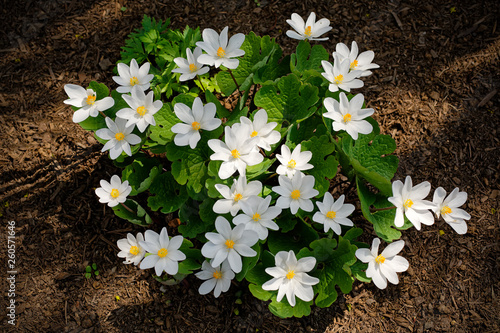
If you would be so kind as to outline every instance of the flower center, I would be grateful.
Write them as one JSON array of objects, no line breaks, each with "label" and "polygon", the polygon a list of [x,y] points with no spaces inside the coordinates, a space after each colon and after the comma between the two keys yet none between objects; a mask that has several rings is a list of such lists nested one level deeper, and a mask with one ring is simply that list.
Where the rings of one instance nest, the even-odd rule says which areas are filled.
[{"label": "flower center", "polygon": [[312,35],[311,26],[307,26],[305,30],[304,34],[309,37]]},{"label": "flower center", "polygon": [[234,245],[235,244],[233,240],[227,239],[229,240],[226,240],[225,244],[228,249],[233,249]]},{"label": "flower center", "polygon": [[294,169],[296,166],[296,161],[292,159],[288,162],[288,165],[287,163],[288,168]]},{"label": "flower center", "polygon": [[96,97],[95,95],[88,95],[86,101],[87,104],[89,105],[93,105],[95,103]]},{"label": "flower center", "polygon": [[286,273],[286,277],[289,281],[290,280],[295,276],[295,274],[293,270],[289,270],[287,274]]},{"label": "flower center", "polygon": [[197,71],[198,69],[198,67],[194,64],[190,64],[189,67],[190,72],[192,73]]},{"label": "flower center", "polygon": [[144,116],[146,114],[147,110],[144,106],[141,106],[137,108],[136,111],[140,116]]},{"label": "flower center", "polygon": [[251,134],[251,135],[249,136],[254,137],[258,135],[258,132],[254,130]]},{"label": "flower center", "polygon": [[342,83],[344,78],[342,74],[340,74],[334,78],[334,83],[337,84],[337,85]]},{"label": "flower center", "polygon": [[452,213],[452,211],[450,207],[446,206],[444,206],[443,208],[442,206],[441,213],[443,215],[444,215]]},{"label": "flower center", "polygon": [[351,114],[347,113],[348,114],[344,115],[343,119],[344,123],[346,123],[350,121],[351,121]]},{"label": "flower center", "polygon": [[301,194],[299,190],[295,190],[291,192],[291,198],[295,200],[299,199]]},{"label": "flower center", "polygon": [[118,141],[124,140],[125,136],[122,132],[119,132],[115,134],[115,139]]},{"label": "flower center", "polygon": [[165,257],[166,255],[167,257],[168,251],[168,250],[164,248],[161,248],[158,252],[158,256],[161,258]]},{"label": "flower center", "polygon": [[222,272],[221,272],[217,270],[213,273],[213,277],[216,279],[221,279],[223,275]]},{"label": "flower center", "polygon": [[226,54],[225,50],[221,47],[219,47],[217,51],[217,56],[220,58],[224,58]]},{"label": "flower center", "polygon": [[355,61],[351,62],[350,67],[350,69],[354,69],[358,66],[358,62],[357,60],[353,60]]},{"label": "flower center", "polygon": [[139,253],[139,248],[137,246],[133,246],[131,247],[129,252],[133,255],[138,255]]},{"label": "flower center", "polygon": [[139,84],[139,82],[138,78],[134,76],[135,77],[130,78],[130,85],[133,86]]},{"label": "flower center", "polygon": [[194,131],[195,129],[196,131],[200,130],[201,126],[199,122],[194,121],[194,123],[193,121],[191,125]]},{"label": "flower center", "polygon": [[234,201],[236,202],[240,201],[243,197],[242,194],[238,193],[234,195]]},{"label": "flower center", "polygon": [[328,211],[326,215],[326,217],[330,219],[334,219],[336,216],[336,212],[334,211]]},{"label": "flower center", "polygon": [[116,189],[112,189],[112,192],[111,190],[110,194],[112,198],[116,198],[119,197],[120,194],[118,190]]},{"label": "flower center", "polygon": [[231,154],[233,158],[236,158],[234,159],[240,158],[241,155],[237,149],[235,149],[231,151]]},{"label": "flower center", "polygon": [[261,218],[260,214],[256,213],[254,215],[253,213],[252,219],[256,222],[257,222],[262,219]]},{"label": "flower center", "polygon": [[403,205],[406,209],[411,208],[412,204],[413,206],[413,201],[411,199],[407,199],[404,203]]},{"label": "flower center", "polygon": [[386,258],[380,254],[380,255],[377,256],[375,260],[378,264],[381,264],[385,262]]}]

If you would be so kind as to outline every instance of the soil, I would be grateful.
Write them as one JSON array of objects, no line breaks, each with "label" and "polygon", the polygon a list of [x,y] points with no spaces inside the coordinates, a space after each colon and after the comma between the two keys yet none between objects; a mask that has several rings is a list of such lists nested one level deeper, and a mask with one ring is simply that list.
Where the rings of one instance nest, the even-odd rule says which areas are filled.
[{"label": "soil", "polygon": [[[500,42],[499,30],[500,2],[493,0],[465,1],[327,1],[313,0],[291,1],[248,0],[204,1],[149,1],[1,0],[0,11],[3,29],[0,38],[0,198],[3,227],[15,220],[16,244],[16,327],[8,326],[4,310],[0,330],[26,332],[353,332],[500,332],[499,281],[499,208]],[[465,209],[472,215],[467,235],[457,235],[442,219],[420,231],[412,229],[403,233],[406,244],[403,254],[410,262],[410,270],[400,275],[400,284],[379,291],[374,285],[355,282],[352,293],[342,296],[328,309],[313,308],[310,317],[281,320],[268,312],[266,303],[254,299],[244,284],[235,284],[218,299],[198,295],[199,280],[192,276],[179,285],[164,287],[152,278],[150,272],[123,265],[117,255],[116,240],[143,229],[115,217],[110,208],[99,203],[94,191],[100,181],[118,172],[92,136],[71,121],[72,110],[61,102],[67,98],[62,87],[70,82],[85,86],[93,79],[113,87],[112,69],[128,34],[139,26],[144,13],[159,19],[171,18],[174,29],[187,25],[220,30],[227,25],[232,32],[270,34],[290,53],[297,41],[286,38],[287,20],[294,11],[305,17],[314,10],[319,18],[329,18],[334,28],[324,45],[331,53],[337,43],[356,40],[361,50],[372,49],[381,68],[365,80],[363,91],[369,107],[374,108],[383,133],[392,135],[397,142],[400,166],[396,179],[402,179],[409,173],[417,183],[428,179],[435,188],[442,186],[449,192],[456,186],[469,194]],[[85,266],[96,262],[100,274],[89,279],[84,277]],[[7,268],[6,228],[2,228],[1,260]],[[2,310],[6,308],[8,286],[2,269]],[[369,223],[359,220],[358,225],[369,230]]]}]

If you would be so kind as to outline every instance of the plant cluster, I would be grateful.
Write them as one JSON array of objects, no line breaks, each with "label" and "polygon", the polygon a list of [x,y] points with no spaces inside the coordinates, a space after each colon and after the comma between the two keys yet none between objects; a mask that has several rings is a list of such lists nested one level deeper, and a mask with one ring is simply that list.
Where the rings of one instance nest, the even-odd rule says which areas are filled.
[{"label": "plant cluster", "polygon": [[[410,177],[392,182],[398,166],[398,158],[393,155],[397,143],[390,136],[381,134],[378,124],[371,116],[375,110],[366,107],[363,95],[350,92],[364,86],[363,78],[377,68],[372,50],[359,53],[356,41],[350,47],[338,42],[331,63],[329,52],[321,45],[309,42],[329,39],[321,36],[331,29],[329,19],[318,20],[313,12],[305,22],[297,13],[287,21],[293,29],[286,32],[289,37],[300,40],[294,53],[286,56],[274,39],[252,33],[229,36],[228,26],[219,33],[211,29],[187,28],[183,31],[168,29],[169,22],[156,21],[145,16],[142,28],[129,35],[113,80],[120,86],[111,92],[102,84],[92,81],[87,89],[67,83],[65,90],[75,111],[73,120],[93,133],[123,173],[102,181],[96,191],[100,201],[109,205],[117,216],[147,228],[162,212],[180,220],[178,227],[169,230],[177,236],[169,237],[166,226],[158,233],[150,229],[118,241],[118,256],[142,269],[154,268],[157,279],[165,283],[174,283],[193,273],[203,281],[199,289],[200,294],[214,293],[215,297],[229,290],[232,280],[247,280],[252,295],[269,303],[270,312],[282,317],[309,315],[311,306],[328,307],[337,299],[338,291],[349,293],[355,279],[386,289],[387,282],[398,284],[398,273],[408,269],[409,262],[397,254],[405,247],[401,237],[401,230],[433,224],[440,216],[459,233],[465,233],[470,216],[459,207],[465,203],[467,194],[456,189],[447,197],[444,188],[437,188],[432,202],[425,199],[432,188],[428,181],[414,186]],[[379,237],[373,240],[372,247],[356,239],[364,232],[348,218],[357,207]],[[231,96],[237,100],[229,110],[220,101]],[[349,180],[344,184],[334,183],[338,171]],[[379,254],[380,238],[390,244]],[[353,189],[358,193],[356,199],[349,194]],[[346,193],[334,198],[341,188]]]}]

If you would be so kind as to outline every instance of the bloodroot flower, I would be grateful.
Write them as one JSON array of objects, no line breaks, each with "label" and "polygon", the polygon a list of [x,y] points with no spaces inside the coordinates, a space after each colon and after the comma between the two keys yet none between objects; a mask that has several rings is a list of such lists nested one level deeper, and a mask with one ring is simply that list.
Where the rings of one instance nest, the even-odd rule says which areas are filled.
[{"label": "bloodroot flower", "polygon": [[141,141],[140,137],[132,133],[134,126],[126,126],[128,120],[117,118],[115,123],[110,117],[106,117],[105,120],[108,128],[104,128],[97,130],[95,134],[100,138],[104,140],[109,140],[103,147],[101,151],[103,152],[109,150],[111,159],[116,159],[124,152],[131,157],[132,154],[130,145],[134,145],[140,143]]},{"label": "bloodroot flower", "polygon": [[203,280],[207,280],[201,284],[199,288],[199,293],[203,295],[207,294],[213,290],[214,290],[214,295],[216,298],[220,296],[221,292],[225,292],[229,290],[231,284],[231,280],[235,277],[235,273],[231,269],[228,261],[225,261],[220,265],[215,268],[211,266],[209,262],[204,261],[202,265],[202,270],[194,275]]},{"label": "bloodroot flower", "polygon": [[368,51],[362,52],[358,57],[358,48],[357,44],[354,40],[351,45],[351,51],[344,43],[338,43],[336,46],[336,52],[332,53],[338,55],[338,58],[341,62],[348,58],[350,65],[350,70],[358,70],[362,71],[360,77],[365,77],[371,75],[372,73],[369,69],[375,69],[380,67],[380,66],[372,62],[374,58],[374,51]]},{"label": "bloodroot flower", "polygon": [[221,64],[230,69],[236,69],[239,65],[239,60],[231,58],[242,56],[246,53],[240,49],[245,39],[245,34],[239,33],[231,37],[228,43],[228,27],[225,27],[222,31],[220,35],[215,31],[209,28],[203,30],[203,41],[196,42],[196,45],[202,48],[207,54],[203,54],[198,57],[198,62],[202,64],[213,66],[214,65],[217,69]]},{"label": "bloodroot flower", "polygon": [[73,122],[78,123],[83,121],[89,117],[96,117],[100,111],[106,110],[110,108],[114,105],[114,101],[112,97],[106,97],[100,100],[96,100],[96,92],[92,89],[85,89],[80,86],[72,84],[65,84],[64,89],[69,98],[63,102],[66,104],[80,108],[73,113]]},{"label": "bloodroot flower", "polygon": [[467,231],[467,225],[465,221],[470,219],[471,217],[466,211],[458,207],[462,206],[467,201],[467,193],[459,191],[458,187],[456,188],[446,198],[446,192],[441,186],[434,191],[433,202],[436,206],[432,209],[438,219],[441,215],[445,222],[449,224],[458,234],[465,234]]},{"label": "bloodroot flower", "polygon": [[292,14],[291,19],[285,20],[295,31],[289,29],[286,33],[287,36],[294,39],[303,40],[307,39],[312,40],[323,41],[328,40],[328,37],[318,38],[318,37],[331,30],[330,22],[328,19],[324,18],[316,22],[316,14],[312,11],[305,23],[302,17],[295,13]]},{"label": "bloodroot flower", "polygon": [[140,269],[146,269],[154,267],[157,276],[161,276],[164,270],[167,274],[174,275],[178,273],[178,261],[186,260],[186,255],[182,252],[179,249],[183,241],[183,237],[179,235],[169,239],[167,230],[164,226],[159,234],[151,230],[147,230],[145,233],[145,240],[138,243],[149,253],[140,264]]},{"label": "bloodroot flower", "polygon": [[127,180],[122,183],[120,177],[117,175],[113,175],[109,183],[105,180],[101,180],[100,183],[101,187],[98,188],[94,191],[99,198],[99,202],[103,203],[107,203],[109,207],[113,207],[125,202],[132,189]]},{"label": "bloodroot flower", "polygon": [[128,120],[127,126],[136,125],[140,132],[144,132],[148,125],[156,126],[154,115],[162,108],[163,104],[160,100],[153,101],[154,94],[151,90],[147,95],[138,87],[133,87],[132,90],[131,95],[121,95],[130,107],[119,110],[116,114],[116,116]]},{"label": "bloodroot flower", "polygon": [[125,258],[124,264],[129,264],[133,263],[134,265],[138,265],[143,258],[145,254],[145,250],[140,246],[139,242],[144,241],[143,235],[139,232],[135,238],[131,233],[127,233],[127,238],[121,239],[117,241],[117,245],[121,251],[116,255],[121,258]]},{"label": "bloodroot flower", "polygon": [[323,202],[316,202],[316,204],[321,211],[315,213],[312,219],[316,222],[324,225],[324,230],[325,234],[331,228],[337,235],[341,235],[341,225],[349,226],[353,226],[353,222],[347,218],[355,209],[354,205],[350,204],[344,204],[344,200],[345,196],[341,195],[337,201],[334,200],[332,195],[327,191],[324,196]]},{"label": "bloodroot flower", "polygon": [[312,157],[312,152],[308,151],[301,152],[301,144],[298,144],[292,153],[286,144],[281,146],[281,155],[276,153],[276,157],[281,164],[277,168],[277,174],[281,175],[285,175],[292,178],[298,170],[300,174],[304,170],[308,170],[313,168],[313,165],[308,163]]},{"label": "bloodroot flower", "polygon": [[178,81],[185,81],[190,80],[194,78],[198,75],[206,74],[209,70],[209,67],[205,67],[200,63],[198,61],[199,56],[202,54],[202,50],[200,47],[196,47],[193,54],[188,47],[186,50],[187,59],[180,57],[175,58],[174,61],[179,67],[171,71],[174,73],[180,73],[181,75]]},{"label": "bloodroot flower", "polygon": [[300,173],[296,173],[291,179],[287,177],[280,175],[278,179],[280,186],[276,186],[272,187],[272,190],[280,195],[276,202],[276,206],[277,206],[283,209],[290,208],[291,214],[296,214],[299,208],[310,213],[314,208],[311,198],[319,194],[318,190],[313,189],[315,182],[315,178],[309,174],[305,176]]},{"label": "bloodroot flower", "polygon": [[132,91],[133,87],[138,87],[143,91],[147,90],[150,86],[150,81],[154,78],[154,74],[149,74],[150,64],[148,61],[139,68],[137,61],[135,59],[131,59],[130,67],[123,63],[118,63],[117,68],[119,76],[113,76],[112,78],[116,83],[120,85],[116,90],[120,93],[128,93]]},{"label": "bloodroot flower", "polygon": [[335,92],[341,89],[348,92],[354,88],[360,88],[364,86],[364,82],[358,79],[362,72],[357,70],[350,71],[350,66],[349,59],[346,59],[343,61],[340,60],[338,55],[334,54],[333,58],[334,60],[333,65],[327,61],[322,60],[321,64],[325,72],[320,74],[324,77],[330,82],[329,89],[331,92]]},{"label": "bloodroot flower", "polygon": [[355,254],[358,259],[365,263],[368,263],[368,268],[366,272],[366,276],[372,278],[373,283],[380,289],[385,289],[387,286],[387,280],[393,284],[398,284],[399,281],[397,273],[406,271],[409,267],[409,262],[401,256],[396,255],[404,248],[404,241],[402,240],[389,244],[382,252],[379,256],[378,251],[380,241],[379,237],[378,238],[373,239],[371,250],[365,248],[357,250]]}]

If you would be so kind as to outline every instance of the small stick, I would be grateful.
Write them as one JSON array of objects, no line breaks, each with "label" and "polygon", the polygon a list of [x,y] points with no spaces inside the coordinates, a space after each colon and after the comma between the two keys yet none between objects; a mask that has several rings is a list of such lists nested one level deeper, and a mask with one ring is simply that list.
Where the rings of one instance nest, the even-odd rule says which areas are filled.
[{"label": "small stick", "polygon": [[370,209],[370,212],[373,212],[382,211],[394,209],[396,208],[395,206],[391,206],[391,207],[380,208],[376,209]]},{"label": "small stick", "polygon": [[199,81],[203,92],[205,92],[205,88],[204,88],[203,84],[199,75],[197,75],[197,77]]},{"label": "small stick", "polygon": [[105,118],[108,117],[101,111],[98,112]]},{"label": "small stick", "polygon": [[228,72],[229,72],[237,88],[240,99],[241,99],[242,95],[241,94],[240,88],[231,70],[228,67]]}]

